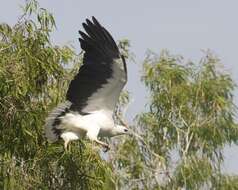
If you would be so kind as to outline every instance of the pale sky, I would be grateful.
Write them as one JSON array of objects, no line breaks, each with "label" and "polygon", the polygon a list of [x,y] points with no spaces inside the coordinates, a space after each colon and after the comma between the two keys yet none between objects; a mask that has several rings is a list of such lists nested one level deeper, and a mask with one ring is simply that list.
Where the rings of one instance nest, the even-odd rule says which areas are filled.
[{"label": "pale sky", "polygon": [[[227,72],[231,73],[234,80],[238,83],[238,65],[237,61],[238,53],[238,26],[237,22],[238,14],[238,0],[178,0],[120,0],[116,1],[110,0],[60,0],[38,0],[41,6],[52,12],[56,19],[57,29],[53,34],[52,40],[57,44],[61,45],[66,44],[72,44],[80,52],[80,47],[78,41],[78,30],[82,28],[81,23],[87,18],[94,16],[111,32],[114,38],[118,40],[125,38],[129,39],[131,43],[131,50],[135,55],[136,63],[128,63],[129,77],[127,88],[131,94],[132,102],[127,111],[127,118],[131,121],[137,113],[143,110],[147,100],[145,90],[140,80],[143,59],[147,50],[150,49],[158,54],[163,49],[167,49],[173,54],[177,54],[181,55],[187,60],[198,61],[203,55],[202,50],[210,49],[220,58]],[[20,5],[24,5],[24,0],[12,0],[2,1],[0,8],[0,22],[5,22],[10,24],[14,24],[21,13]],[[225,149],[225,156],[226,156],[224,169],[226,172],[238,174],[238,149],[236,145]],[[235,97],[236,105],[238,105],[238,90],[235,90]]]}]

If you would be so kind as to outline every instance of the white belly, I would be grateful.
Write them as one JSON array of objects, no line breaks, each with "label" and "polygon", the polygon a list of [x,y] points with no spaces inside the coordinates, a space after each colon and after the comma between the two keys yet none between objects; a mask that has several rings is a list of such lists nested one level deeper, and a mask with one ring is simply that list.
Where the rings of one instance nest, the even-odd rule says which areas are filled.
[{"label": "white belly", "polygon": [[[103,111],[96,111],[92,113],[87,115],[83,115],[72,113],[68,113],[62,118],[62,122],[61,125],[64,130],[68,132],[72,132],[76,134],[79,138],[85,136],[86,132],[92,130],[96,127],[100,126],[100,130],[99,135],[102,136],[107,136],[107,133],[114,127],[114,123],[111,112]],[[71,134],[72,135],[74,139],[73,140],[77,139],[76,138],[75,136]]]}]

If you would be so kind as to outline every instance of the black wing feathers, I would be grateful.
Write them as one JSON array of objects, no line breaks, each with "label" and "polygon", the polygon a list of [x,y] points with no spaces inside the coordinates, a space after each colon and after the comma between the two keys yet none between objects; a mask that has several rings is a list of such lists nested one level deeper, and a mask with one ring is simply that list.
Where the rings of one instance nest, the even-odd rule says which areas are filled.
[{"label": "black wing feathers", "polygon": [[[94,17],[92,18],[93,22],[93,24],[90,20],[86,19],[86,23],[83,23],[83,26],[87,34],[83,33],[85,32],[80,31],[80,34],[82,38],[79,38],[81,44],[81,48],[86,52],[84,57],[86,63],[88,58],[91,62],[93,60],[97,61],[101,61],[101,63],[110,62],[115,58],[119,58],[119,51],[117,46],[115,42],[109,33],[101,26],[97,20]],[[97,60],[100,58],[102,60]]]},{"label": "black wing feathers", "polygon": [[[88,64],[90,65],[82,65],[79,72],[71,82],[67,93],[67,100],[71,101],[72,103],[70,110],[77,111],[83,113],[82,110],[86,105],[87,107],[87,101],[90,96],[95,92],[95,89],[97,89],[101,88],[103,84],[107,82],[106,78],[110,78],[111,74],[111,72],[110,68],[103,66],[97,68],[92,64]],[[94,80],[89,80],[92,79]]]},{"label": "black wing feathers", "polygon": [[85,51],[83,60],[83,64],[80,69],[79,72],[71,82],[66,96],[67,100],[71,101],[72,105],[70,109],[76,111],[81,111],[87,104],[88,98],[105,84],[107,83],[107,80],[111,78],[113,74],[112,68],[113,60],[121,57],[120,56],[119,50],[115,42],[109,32],[99,24],[99,22],[92,16],[92,22],[86,18],[86,23],[83,23],[83,28],[85,29],[86,33],[79,31],[80,36],[79,40],[81,45],[81,48]]}]

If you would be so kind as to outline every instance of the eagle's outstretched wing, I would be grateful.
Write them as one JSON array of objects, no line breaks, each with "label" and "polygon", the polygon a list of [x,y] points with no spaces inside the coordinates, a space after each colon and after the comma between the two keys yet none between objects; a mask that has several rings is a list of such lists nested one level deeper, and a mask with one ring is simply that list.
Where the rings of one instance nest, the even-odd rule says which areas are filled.
[{"label": "eagle's outstretched wing", "polygon": [[125,61],[124,57],[120,54],[119,50],[114,40],[108,31],[103,27],[98,22],[95,17],[92,17],[92,22],[88,19],[86,19],[86,23],[82,23],[86,33],[79,31],[81,38],[79,38],[81,48],[85,51],[83,60],[83,64],[80,68],[78,73],[75,77],[71,82],[68,89],[67,94],[67,98],[72,104],[70,109],[74,111],[78,111],[82,113],[86,113],[98,110],[104,109],[108,110],[113,111],[118,100],[121,91],[127,81],[127,70]]}]

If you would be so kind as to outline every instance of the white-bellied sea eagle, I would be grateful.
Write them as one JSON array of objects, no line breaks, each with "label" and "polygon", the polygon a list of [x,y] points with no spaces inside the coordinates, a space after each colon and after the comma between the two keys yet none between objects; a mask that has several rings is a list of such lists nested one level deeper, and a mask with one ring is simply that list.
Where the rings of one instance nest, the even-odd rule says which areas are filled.
[{"label": "white-bellied sea eagle", "polygon": [[99,140],[98,137],[110,137],[128,133],[128,129],[125,123],[122,122],[122,126],[114,123],[113,116],[115,108],[122,90],[127,81],[127,69],[125,59],[120,53],[118,47],[109,32],[97,21],[95,17],[93,17],[91,22],[88,18],[84,24],[82,25],[86,32],[79,31],[80,37],[79,39],[81,47],[84,51],[83,64],[80,68],[78,73],[70,83],[66,96],[66,101],[58,106],[51,112],[46,120],[45,131],[46,136],[49,142],[54,142],[61,138],[63,139],[65,148],[70,141],[79,139],[85,136],[89,139],[103,146],[107,150],[109,149],[109,145]]}]

